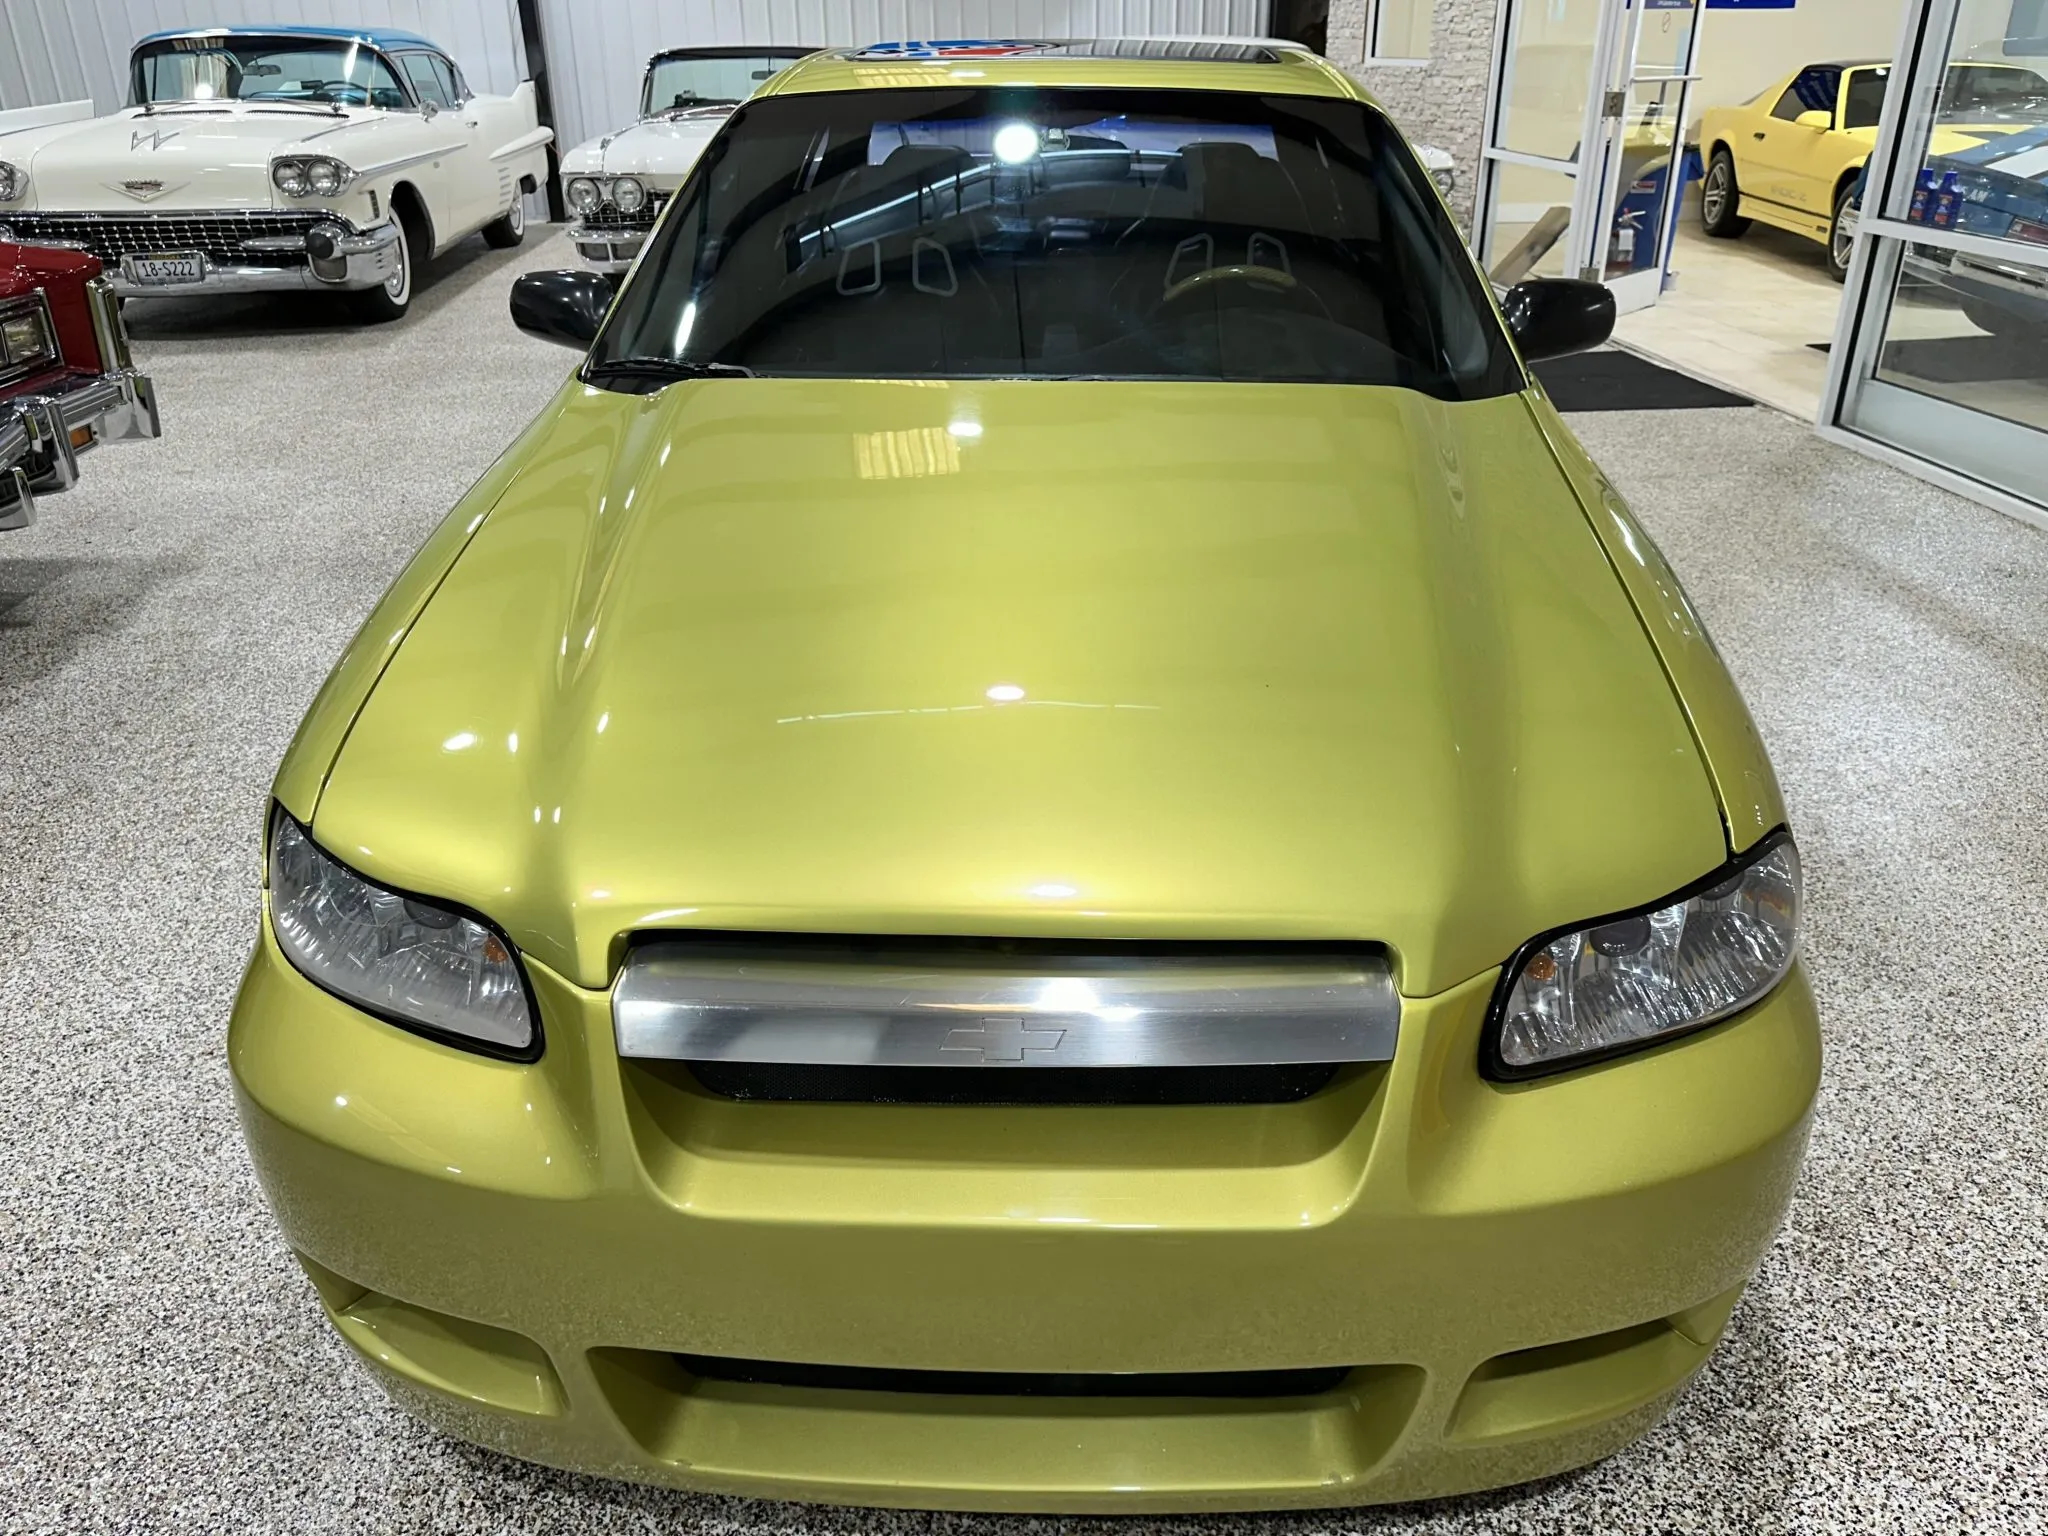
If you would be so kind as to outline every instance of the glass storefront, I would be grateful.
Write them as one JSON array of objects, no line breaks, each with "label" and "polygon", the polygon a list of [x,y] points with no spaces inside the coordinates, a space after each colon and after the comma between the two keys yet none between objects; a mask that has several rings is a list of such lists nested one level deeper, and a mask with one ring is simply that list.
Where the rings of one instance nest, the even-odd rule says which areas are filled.
[{"label": "glass storefront", "polygon": [[2048,14],[2029,0],[1911,0],[1898,66],[1890,72],[1879,141],[1861,192],[1858,246],[1822,423],[1829,436],[1874,450],[2021,514],[2048,521],[2048,34]]}]

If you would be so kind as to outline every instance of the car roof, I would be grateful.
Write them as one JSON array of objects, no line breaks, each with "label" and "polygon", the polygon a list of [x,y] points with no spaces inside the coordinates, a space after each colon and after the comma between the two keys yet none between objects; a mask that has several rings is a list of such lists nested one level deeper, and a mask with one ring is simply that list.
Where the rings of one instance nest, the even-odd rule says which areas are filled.
[{"label": "car roof", "polygon": [[1234,91],[1371,100],[1363,88],[1301,45],[1280,40],[1236,37],[1136,37],[1101,39],[1003,39],[884,42],[812,53],[763,84],[758,96],[971,84],[977,86],[1023,85],[1145,87]]},{"label": "car roof", "polygon": [[407,31],[385,28],[347,28],[300,25],[244,26],[173,29],[151,33],[139,39],[135,47],[181,38],[216,37],[302,37],[312,39],[362,42],[386,51],[411,48],[427,48],[437,52],[446,52],[427,38]]},{"label": "car roof", "polygon": [[795,59],[807,56],[817,50],[813,45],[720,45],[716,46],[682,46],[661,50],[650,57],[649,65],[672,59],[721,59],[766,57]]}]

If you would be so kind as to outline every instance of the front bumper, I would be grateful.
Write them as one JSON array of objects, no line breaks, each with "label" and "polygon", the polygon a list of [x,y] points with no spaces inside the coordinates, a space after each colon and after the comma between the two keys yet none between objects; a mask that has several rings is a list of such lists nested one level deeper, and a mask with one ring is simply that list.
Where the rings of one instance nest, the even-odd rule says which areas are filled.
[{"label": "front bumper", "polygon": [[279,264],[238,264],[205,258],[200,279],[194,282],[163,284],[138,281],[133,266],[124,260],[108,264],[108,277],[116,292],[125,297],[175,297],[198,293],[244,293],[294,291],[357,291],[378,287],[399,272],[398,226],[388,223],[359,233],[339,224],[317,227],[306,235],[281,235],[253,238],[242,243],[247,253],[268,257]]},{"label": "front bumper", "polygon": [[626,272],[637,258],[652,230],[652,221],[645,227],[628,227],[615,224],[579,222],[571,223],[568,234],[580,257],[588,264],[601,272],[619,274]]},{"label": "front bumper", "polygon": [[[228,1041],[242,1119],[256,1169],[332,1320],[394,1396],[451,1433],[543,1463],[648,1482],[763,1497],[944,1508],[1122,1512],[1307,1507],[1413,1499],[1521,1481],[1596,1459],[1648,1428],[1707,1355],[1782,1216],[1802,1154],[1820,1065],[1817,1021],[1802,973],[1739,1019],[1661,1049],[1530,1085],[1490,1085],[1475,1070],[1491,976],[1405,1006],[1396,1056],[1296,1104],[1002,1109],[741,1102],[710,1096],[679,1072],[617,1058],[607,1000],[530,964],[549,1045],[530,1066],[474,1057],[384,1025],[311,986],[283,959],[266,927],[243,982]],[[743,1378],[681,1358],[957,1372],[1189,1373],[1346,1367],[1342,1380],[1293,1396],[959,1394]]]},{"label": "front bumper", "polygon": [[103,443],[148,440],[161,436],[160,412],[151,378],[129,366],[124,332],[103,279],[97,279],[89,293],[102,358],[117,365],[95,378],[73,378],[47,391],[0,400],[0,532],[24,528],[35,522],[35,495],[69,488],[78,478],[77,453]]}]

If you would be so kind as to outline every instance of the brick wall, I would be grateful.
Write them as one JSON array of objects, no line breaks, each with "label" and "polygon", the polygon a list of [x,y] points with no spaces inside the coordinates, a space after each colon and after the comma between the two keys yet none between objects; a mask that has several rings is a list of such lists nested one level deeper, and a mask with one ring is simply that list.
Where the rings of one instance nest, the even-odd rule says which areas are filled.
[{"label": "brick wall", "polygon": [[1364,61],[1367,0],[1330,0],[1328,58],[1362,82],[1388,110],[1412,141],[1434,143],[1456,156],[1459,183],[1451,203],[1461,222],[1470,226],[1499,0],[1436,0],[1429,61],[1422,65],[1375,65]]}]

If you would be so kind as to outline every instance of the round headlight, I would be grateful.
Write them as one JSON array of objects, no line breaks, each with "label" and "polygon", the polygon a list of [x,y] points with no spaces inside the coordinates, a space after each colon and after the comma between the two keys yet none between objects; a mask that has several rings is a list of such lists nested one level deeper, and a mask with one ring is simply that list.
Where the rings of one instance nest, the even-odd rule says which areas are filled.
[{"label": "round headlight", "polygon": [[296,197],[305,195],[308,189],[308,181],[305,167],[297,160],[281,160],[274,163],[272,169],[272,179],[275,186],[287,195]]},{"label": "round headlight", "polygon": [[306,182],[312,193],[319,196],[331,196],[339,191],[343,183],[340,166],[336,162],[326,159],[313,159],[306,166]]},{"label": "round headlight", "polygon": [[18,200],[26,194],[28,177],[25,170],[10,162],[0,160],[0,202],[9,202]]},{"label": "round headlight", "polygon": [[610,188],[612,200],[621,212],[632,213],[642,208],[647,203],[647,192],[645,187],[637,178],[627,176],[614,179]]},{"label": "round headlight", "polygon": [[595,181],[586,177],[574,177],[565,184],[565,197],[572,209],[581,214],[588,214],[597,207],[601,200],[600,189]]}]

